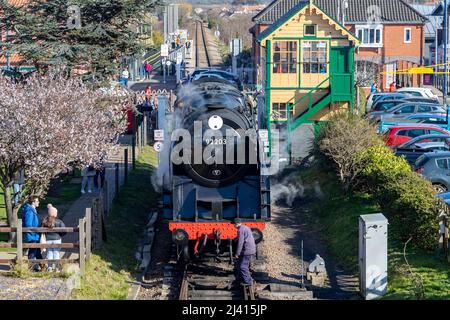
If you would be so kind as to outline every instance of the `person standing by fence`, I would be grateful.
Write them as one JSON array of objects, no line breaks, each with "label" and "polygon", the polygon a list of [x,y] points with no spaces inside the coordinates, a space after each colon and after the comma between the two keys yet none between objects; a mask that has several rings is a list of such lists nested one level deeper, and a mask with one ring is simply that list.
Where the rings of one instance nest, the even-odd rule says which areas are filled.
[{"label": "person standing by fence", "polygon": [[13,194],[14,204],[15,206],[19,205],[19,203],[21,196],[22,188],[25,182],[25,177],[24,170],[21,170],[15,177],[13,183]]},{"label": "person standing by fence", "polygon": [[[42,223],[42,227],[51,229],[56,228],[65,228],[65,225],[63,221],[57,218],[58,211],[52,204],[48,204],[47,209],[48,207],[48,215],[43,219]],[[62,238],[66,233],[50,232],[46,234],[46,244],[62,244]],[[47,248],[47,259],[52,260],[60,260],[60,248]],[[58,263],[49,263],[47,270],[49,272],[53,271],[60,272],[61,269]]]},{"label": "person standing by fence", "polygon": [[[36,209],[39,205],[39,198],[36,196],[31,196],[28,201],[28,203],[24,205],[22,215],[22,226],[25,228],[38,228],[40,225],[38,214]],[[30,244],[34,243],[36,244],[40,242],[40,234],[33,232],[28,232],[24,234],[24,238],[25,242]],[[30,248],[28,251],[28,260],[42,259],[41,249],[37,248]],[[40,271],[40,267],[37,263],[33,268],[34,271]]]},{"label": "person standing by fence", "polygon": [[[105,178],[105,173],[106,169],[104,164],[102,163],[100,167],[98,168],[96,168],[96,173],[94,179],[94,186],[97,191],[104,188]],[[98,180],[100,177],[100,189]]]},{"label": "person standing by fence", "polygon": [[96,174],[96,172],[95,168],[91,165],[84,167],[81,172],[82,179],[82,183],[81,192],[83,195],[85,192],[86,186],[88,186],[88,193],[92,193],[92,189],[94,178]]}]

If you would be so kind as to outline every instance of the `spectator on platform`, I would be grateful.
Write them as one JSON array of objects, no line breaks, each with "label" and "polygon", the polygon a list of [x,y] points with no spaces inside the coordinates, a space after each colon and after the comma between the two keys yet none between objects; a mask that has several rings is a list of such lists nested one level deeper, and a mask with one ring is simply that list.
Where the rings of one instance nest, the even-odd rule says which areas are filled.
[{"label": "spectator on platform", "polygon": [[[43,219],[42,223],[42,227],[51,229],[56,228],[65,228],[64,222],[57,217],[59,211],[49,203],[47,207],[48,209],[48,215]],[[46,244],[62,244],[62,237],[67,233],[48,232],[50,233],[46,233]],[[60,260],[60,248],[47,248],[47,260]],[[53,271],[60,272],[60,266],[56,263],[49,263],[47,269],[48,273],[49,272]]]},{"label": "spectator on platform", "polygon": [[152,94],[152,90],[150,86],[147,86],[144,91],[145,97],[144,107],[144,111],[151,111],[153,108]]},{"label": "spectator on platform", "polygon": [[150,78],[152,67],[152,65],[151,64],[146,62],[144,65],[145,73],[145,78],[149,80]]},{"label": "spectator on platform", "polygon": [[[23,228],[38,228],[40,225],[39,217],[36,208],[40,207],[39,206],[39,198],[36,196],[29,196],[28,203],[23,206],[22,217],[22,224]],[[40,241],[40,234],[33,232],[24,233],[24,239],[26,243],[33,244],[38,244]],[[30,248],[28,251],[28,260],[42,259],[41,249],[37,248]],[[34,271],[40,271],[41,269],[37,263],[33,268]]]},{"label": "spectator on platform", "polygon": [[82,183],[81,192],[83,194],[87,192],[85,190],[87,185],[88,188],[88,193],[92,193],[92,189],[94,177],[96,175],[96,171],[94,167],[91,165],[84,167],[81,172],[82,179]]},{"label": "spectator on platform", "polygon": [[122,76],[122,81],[125,87],[128,87],[129,75],[130,77],[129,72],[127,67],[126,66],[122,72],[121,78]]}]

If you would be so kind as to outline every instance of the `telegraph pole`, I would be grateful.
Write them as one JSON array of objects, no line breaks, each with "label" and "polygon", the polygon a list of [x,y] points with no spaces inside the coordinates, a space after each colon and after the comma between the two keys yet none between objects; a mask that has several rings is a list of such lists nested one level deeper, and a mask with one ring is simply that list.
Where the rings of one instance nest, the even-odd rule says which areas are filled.
[{"label": "telegraph pole", "polygon": [[444,75],[444,88],[443,93],[444,105],[446,106],[447,114],[447,126],[449,126],[449,112],[447,104],[448,88],[448,51],[447,53],[448,45],[448,0],[444,0],[444,68],[445,66]]}]

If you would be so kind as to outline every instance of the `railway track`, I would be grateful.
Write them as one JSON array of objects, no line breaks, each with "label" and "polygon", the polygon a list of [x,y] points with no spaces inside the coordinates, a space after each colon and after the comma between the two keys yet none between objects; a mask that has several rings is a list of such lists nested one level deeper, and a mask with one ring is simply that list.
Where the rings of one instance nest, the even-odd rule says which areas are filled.
[{"label": "railway track", "polygon": [[195,53],[196,60],[195,64],[196,68],[211,68],[211,63],[208,51],[208,47],[203,22],[196,20],[195,43],[196,48]]},{"label": "railway track", "polygon": [[[252,286],[242,286],[234,282],[234,276],[232,266],[226,262],[217,263],[212,259],[185,265],[179,292],[178,300],[256,300],[258,297],[257,291],[258,283],[256,283]],[[268,277],[259,276],[258,281],[264,280],[268,281]]]},{"label": "railway track", "polygon": [[254,286],[242,286],[235,282],[233,267],[229,262],[229,257],[224,254],[218,261],[213,254],[207,255],[188,264],[182,263],[177,260],[176,246],[172,246],[171,258],[164,268],[163,292],[161,296],[161,300],[181,300],[185,301],[194,300],[226,300],[230,301],[235,300],[309,300],[313,299],[312,292],[291,284],[284,284],[270,278],[266,270],[267,261],[264,257],[264,253],[261,253],[259,258],[253,261],[251,265],[252,276],[254,280]]}]

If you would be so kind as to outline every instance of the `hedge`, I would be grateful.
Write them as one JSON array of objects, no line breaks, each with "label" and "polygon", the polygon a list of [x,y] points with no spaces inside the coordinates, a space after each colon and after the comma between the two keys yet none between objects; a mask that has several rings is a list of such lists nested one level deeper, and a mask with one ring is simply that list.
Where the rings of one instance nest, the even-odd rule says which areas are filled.
[{"label": "hedge", "polygon": [[[398,157],[386,146],[379,144],[367,148],[353,155],[353,159],[348,159],[349,163],[359,162],[364,164],[364,169],[358,173],[356,185],[373,196],[380,205],[390,222],[396,235],[400,240],[405,241],[411,237],[414,244],[418,247],[425,249],[435,249],[438,238],[438,222],[437,217],[438,203],[434,192],[431,183],[414,172],[404,158]],[[343,130],[327,131],[320,139],[327,139],[327,135],[343,134]],[[353,146],[349,146],[349,150],[355,149]],[[370,124],[367,123],[369,129]]]}]

